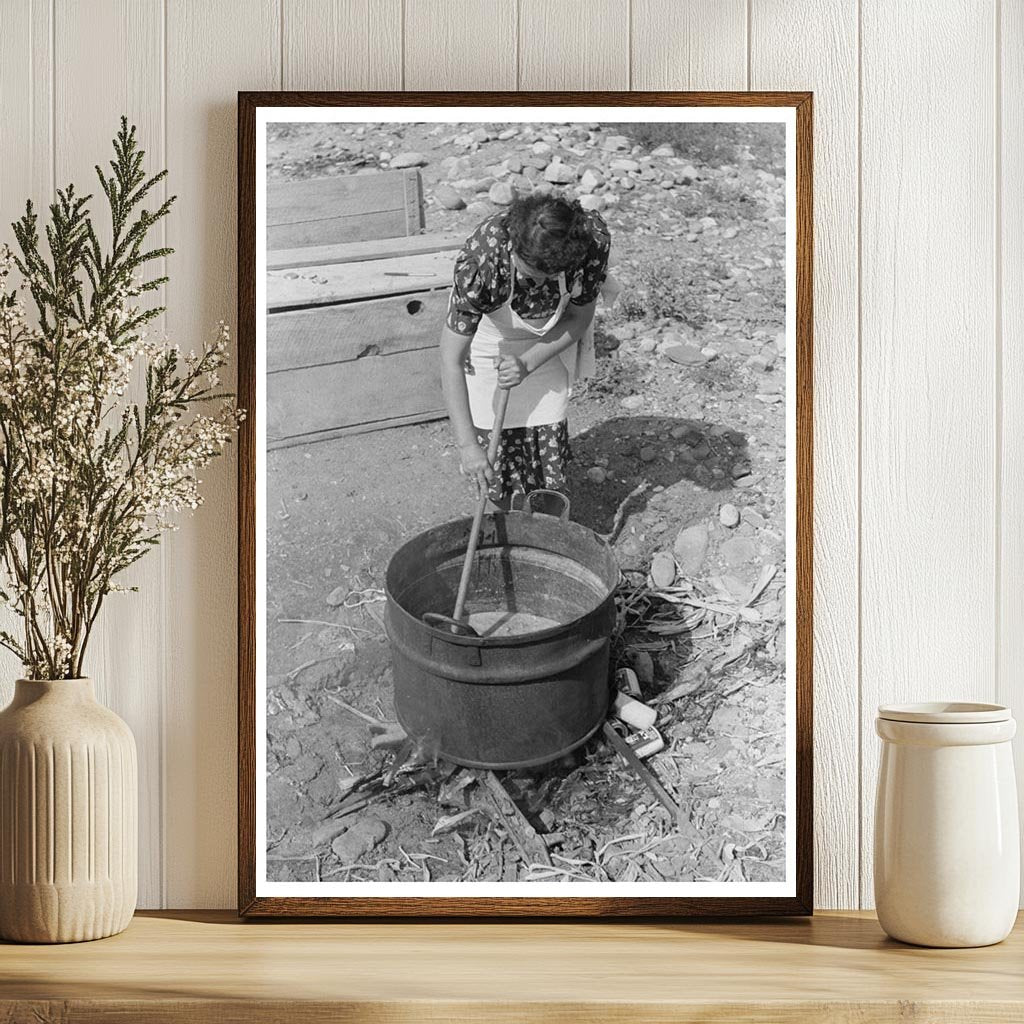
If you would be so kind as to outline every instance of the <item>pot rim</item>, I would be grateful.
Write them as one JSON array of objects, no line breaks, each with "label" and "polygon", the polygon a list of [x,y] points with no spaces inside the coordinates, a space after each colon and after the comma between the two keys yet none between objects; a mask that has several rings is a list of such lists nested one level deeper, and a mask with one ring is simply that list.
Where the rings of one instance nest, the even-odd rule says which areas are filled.
[{"label": "pot rim", "polygon": [[1000,704],[980,702],[938,701],[882,705],[878,706],[878,717],[883,720],[937,725],[956,724],[982,724],[1007,721],[1011,718],[1010,707]]}]

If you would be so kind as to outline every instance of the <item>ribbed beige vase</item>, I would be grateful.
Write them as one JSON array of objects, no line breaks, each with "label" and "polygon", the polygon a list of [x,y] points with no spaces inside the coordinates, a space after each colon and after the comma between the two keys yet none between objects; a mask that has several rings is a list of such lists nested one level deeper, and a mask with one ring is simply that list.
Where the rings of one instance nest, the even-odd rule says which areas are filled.
[{"label": "ribbed beige vase", "polygon": [[38,943],[76,942],[101,938],[121,931],[129,924],[137,899],[137,764],[135,743],[130,729],[119,717],[96,701],[91,679],[47,681],[17,680],[13,702],[0,713],[0,939]]}]

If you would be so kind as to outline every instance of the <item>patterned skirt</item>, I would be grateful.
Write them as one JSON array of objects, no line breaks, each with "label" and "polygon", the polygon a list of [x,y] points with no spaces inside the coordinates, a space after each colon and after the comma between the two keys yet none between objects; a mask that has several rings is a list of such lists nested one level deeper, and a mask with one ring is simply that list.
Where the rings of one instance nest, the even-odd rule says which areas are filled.
[{"label": "patterned skirt", "polygon": [[[555,423],[531,427],[517,427],[502,430],[496,465],[496,475],[489,491],[489,497],[495,503],[507,509],[513,496],[518,493],[524,494],[543,488],[567,493],[567,467],[572,457],[566,420]],[[477,442],[486,450],[490,439],[490,431],[476,429]]]}]

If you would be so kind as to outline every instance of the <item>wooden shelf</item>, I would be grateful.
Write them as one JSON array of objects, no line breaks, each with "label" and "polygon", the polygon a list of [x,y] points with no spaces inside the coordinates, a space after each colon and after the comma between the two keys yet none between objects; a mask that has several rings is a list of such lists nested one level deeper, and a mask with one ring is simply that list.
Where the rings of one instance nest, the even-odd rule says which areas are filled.
[{"label": "wooden shelf", "polygon": [[46,1021],[85,1024],[101,1021],[239,1024],[250,1021],[355,1022],[499,1022],[503,1024],[621,1022],[827,1022],[831,1024],[921,1021],[929,1024],[1007,1022],[1024,1020],[1024,919],[1005,943],[981,949],[928,951],[887,940],[871,913],[835,912],[769,922],[661,922],[631,923],[239,922],[232,912],[141,912],[124,934],[103,941],[55,947],[0,945],[0,1020],[7,1024]]}]

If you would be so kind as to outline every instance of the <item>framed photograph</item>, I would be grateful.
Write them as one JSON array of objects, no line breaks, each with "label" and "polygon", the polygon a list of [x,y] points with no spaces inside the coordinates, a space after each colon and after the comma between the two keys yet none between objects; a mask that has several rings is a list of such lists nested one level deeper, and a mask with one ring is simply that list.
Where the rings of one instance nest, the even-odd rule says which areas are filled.
[{"label": "framed photograph", "polygon": [[239,93],[239,404],[246,409],[239,465],[239,900],[243,915],[622,916],[810,914],[812,910],[812,101],[810,93],[273,93]]}]

